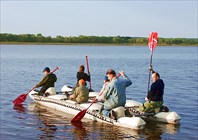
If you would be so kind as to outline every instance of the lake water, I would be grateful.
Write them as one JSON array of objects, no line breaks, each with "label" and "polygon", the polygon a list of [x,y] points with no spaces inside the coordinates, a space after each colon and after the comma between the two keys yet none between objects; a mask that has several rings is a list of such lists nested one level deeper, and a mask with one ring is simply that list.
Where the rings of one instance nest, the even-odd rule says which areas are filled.
[{"label": "lake water", "polygon": [[137,131],[88,120],[83,120],[79,126],[69,123],[73,116],[45,108],[36,104],[28,97],[22,106],[13,106],[12,101],[21,94],[26,93],[38,82],[42,79],[43,75],[42,71],[44,67],[48,66],[53,70],[57,65],[61,69],[55,72],[58,78],[55,86],[58,92],[64,84],[74,86],[76,82],[76,73],[80,64],[85,65],[85,56],[88,55],[91,77],[92,89],[98,91],[101,89],[104,75],[109,68],[113,69],[117,72],[122,69],[128,77],[132,80],[133,84],[127,88],[127,97],[143,103],[146,94],[148,81],[148,70],[150,59],[150,51],[147,46],[142,47],[118,46],[88,46],[34,45],[1,45],[1,78],[0,107],[0,140],[10,140],[14,139],[27,140],[45,139],[49,140],[62,139],[73,139],[77,140],[82,139],[141,139],[146,140],[169,139],[173,140],[188,139],[198,139],[198,75],[198,47],[158,47],[154,50],[153,59],[153,68],[160,73],[161,77],[165,83],[165,88],[164,103],[172,111],[176,111],[181,117],[181,121],[179,125],[175,125],[152,122],[148,122],[144,130]]}]

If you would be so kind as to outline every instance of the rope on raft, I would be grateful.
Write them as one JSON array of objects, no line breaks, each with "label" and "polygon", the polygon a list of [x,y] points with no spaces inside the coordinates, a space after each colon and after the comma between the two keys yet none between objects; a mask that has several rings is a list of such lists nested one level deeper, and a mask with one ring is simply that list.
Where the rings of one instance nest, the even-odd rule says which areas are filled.
[{"label": "rope on raft", "polygon": [[150,116],[154,116],[155,114],[155,112],[142,112],[138,111],[137,107],[138,109],[138,106],[134,106],[132,107],[126,107],[126,110],[128,110],[131,116],[142,117],[140,116],[145,116],[149,117]]},{"label": "rope on raft", "polygon": [[[40,98],[40,96],[35,96],[34,99],[38,101],[42,101],[56,104],[60,105],[73,109],[80,111],[85,110],[81,108],[76,105],[72,106],[73,105],[69,105],[65,103],[57,101],[57,100],[50,99],[45,97]],[[87,110],[87,112],[85,112],[97,118],[107,122],[110,123],[112,123],[116,120],[113,120],[104,116],[99,115],[99,114],[92,111]]]}]

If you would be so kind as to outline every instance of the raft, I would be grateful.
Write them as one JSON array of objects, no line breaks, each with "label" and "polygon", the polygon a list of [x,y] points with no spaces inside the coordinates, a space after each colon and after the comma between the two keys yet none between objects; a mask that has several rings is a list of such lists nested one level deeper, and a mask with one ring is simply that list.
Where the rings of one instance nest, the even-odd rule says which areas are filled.
[{"label": "raft", "polygon": [[[67,114],[70,114],[74,116],[78,114],[81,111],[85,109],[92,103],[92,99],[91,99],[86,103],[78,104],[78,103],[74,101],[68,100],[66,95],[64,94],[51,94],[48,96],[47,97],[43,96],[39,96],[37,91],[34,90],[30,92],[29,95],[35,102],[46,107],[56,110],[61,111]],[[124,114],[118,117],[116,120],[106,116],[100,115],[98,112],[102,104],[101,102],[96,102],[88,109],[83,119],[89,119],[95,121],[101,122],[103,123],[107,123],[111,125],[114,125],[131,129],[140,130],[144,128],[146,124],[144,120],[140,117],[135,116],[131,117],[125,116]],[[95,95],[96,93],[95,91],[94,93],[90,93],[90,97]],[[119,111],[119,107],[114,109],[115,113],[118,109]]]},{"label": "raft", "polygon": [[[160,122],[164,123],[173,124],[179,124],[181,118],[178,114],[178,113],[174,111],[170,111],[170,110],[166,112],[164,110],[159,108],[155,109],[155,112],[147,113],[141,112],[139,111],[139,107],[142,103],[139,102],[131,99],[127,99],[129,100],[126,100],[125,109],[128,113],[127,112],[127,116],[132,117],[140,117],[145,120]],[[62,92],[68,92],[72,91],[71,87],[67,86],[69,85],[64,85],[61,89]],[[99,93],[97,92],[90,92],[89,96],[93,99],[94,97],[98,98]]]}]

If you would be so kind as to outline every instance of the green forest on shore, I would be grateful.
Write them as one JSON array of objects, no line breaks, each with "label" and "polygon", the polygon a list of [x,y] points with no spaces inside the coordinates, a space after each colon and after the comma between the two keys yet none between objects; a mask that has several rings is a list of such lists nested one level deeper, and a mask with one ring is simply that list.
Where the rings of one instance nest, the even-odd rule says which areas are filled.
[{"label": "green forest on shore", "polygon": [[[139,37],[119,36],[84,36],[86,35],[72,36],[67,37],[59,36],[54,37],[48,36],[44,36],[41,34],[16,34],[4,33],[0,33],[0,44],[63,44],[68,45],[72,44],[73,45],[84,44],[88,45],[89,44],[104,45],[102,44],[111,45],[117,45],[140,46],[144,46],[148,44],[148,38],[144,37]],[[197,46],[198,44],[198,39],[196,38],[158,38],[158,45],[161,46]]]}]

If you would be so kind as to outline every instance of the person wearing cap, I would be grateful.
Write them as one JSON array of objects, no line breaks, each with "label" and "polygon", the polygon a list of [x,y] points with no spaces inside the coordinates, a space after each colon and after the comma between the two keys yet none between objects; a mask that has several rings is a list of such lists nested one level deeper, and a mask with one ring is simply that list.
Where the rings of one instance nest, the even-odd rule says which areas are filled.
[{"label": "person wearing cap", "polygon": [[78,83],[79,86],[75,88],[74,93],[71,95],[69,97],[70,100],[73,100],[80,104],[80,103],[84,103],[88,101],[89,95],[89,90],[85,85],[85,80],[81,79],[80,79]]},{"label": "person wearing cap", "polygon": [[107,76],[104,77],[103,86],[99,93],[101,94],[101,95],[97,97],[97,100],[100,101],[104,102],[105,101],[104,96],[104,94],[102,94],[104,90],[105,90],[105,88],[109,82],[109,80]]},{"label": "person wearing cap", "polygon": [[[81,79],[85,80],[83,81],[86,81],[90,82],[90,75],[88,75],[88,74],[84,72],[85,68],[84,65],[80,65],[79,68],[79,69],[76,75],[77,80],[77,84],[75,85],[78,85],[79,80]],[[85,83],[85,87],[87,85],[86,82]]]},{"label": "person wearing cap", "polygon": [[132,83],[130,79],[125,75],[123,71],[121,71],[119,72],[122,77],[123,78],[118,78],[116,77],[116,73],[113,69],[109,69],[107,72],[108,79],[111,81],[107,84],[107,85],[104,91],[103,92],[105,100],[105,101],[99,112],[106,116],[109,116],[110,114],[109,112],[114,108],[121,106],[123,106],[124,108],[126,101],[126,92],[125,94],[126,87],[130,86]]},{"label": "person wearing cap", "polygon": [[57,80],[57,78],[55,74],[50,72],[50,68],[49,67],[45,67],[43,71],[44,75],[45,75],[41,81],[35,85],[36,88],[41,87],[42,87],[38,93],[38,95],[39,95],[43,96],[46,90],[50,87],[54,87],[55,83]]}]

